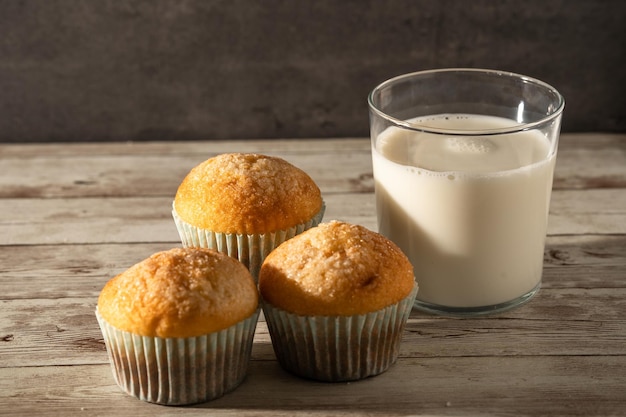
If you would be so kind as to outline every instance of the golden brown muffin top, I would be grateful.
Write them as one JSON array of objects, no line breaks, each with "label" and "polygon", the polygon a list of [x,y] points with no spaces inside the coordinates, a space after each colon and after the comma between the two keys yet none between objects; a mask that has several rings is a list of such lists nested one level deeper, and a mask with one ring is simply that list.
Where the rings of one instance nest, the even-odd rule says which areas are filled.
[{"label": "golden brown muffin top", "polygon": [[228,153],[211,158],[193,168],[179,186],[174,201],[174,208],[177,214],[183,221],[200,228],[223,233],[253,234],[266,233],[289,228],[308,221],[322,209],[322,199],[320,190],[311,178],[303,171],[280,158],[256,154]]},{"label": "golden brown muffin top", "polygon": [[190,337],[203,335],[224,329],[250,316],[258,307],[258,293],[252,277],[246,268],[236,259],[209,249],[193,248],[177,248],[156,253],[108,281],[101,292],[98,301],[98,311],[102,318],[116,328],[144,336],[157,337]]},{"label": "golden brown muffin top", "polygon": [[388,239],[361,226],[335,221],[323,223],[283,243],[267,256],[261,268],[259,276],[259,287],[262,298],[274,306],[298,315],[338,315],[345,316],[373,312],[398,302],[409,295],[415,284],[412,265],[402,251]]}]

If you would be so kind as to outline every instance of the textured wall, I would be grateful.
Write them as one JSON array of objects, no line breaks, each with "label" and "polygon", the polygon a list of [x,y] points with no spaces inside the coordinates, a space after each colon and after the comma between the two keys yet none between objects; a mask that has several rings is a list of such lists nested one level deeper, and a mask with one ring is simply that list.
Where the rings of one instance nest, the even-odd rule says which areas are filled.
[{"label": "textured wall", "polygon": [[327,0],[132,0],[0,0],[0,141],[57,141],[366,136],[368,132],[366,97],[373,86],[387,78],[406,72],[439,67],[485,67],[519,72],[552,83],[567,99],[563,131],[626,131],[626,28],[626,3],[622,0],[514,0],[373,0],[355,1]]}]

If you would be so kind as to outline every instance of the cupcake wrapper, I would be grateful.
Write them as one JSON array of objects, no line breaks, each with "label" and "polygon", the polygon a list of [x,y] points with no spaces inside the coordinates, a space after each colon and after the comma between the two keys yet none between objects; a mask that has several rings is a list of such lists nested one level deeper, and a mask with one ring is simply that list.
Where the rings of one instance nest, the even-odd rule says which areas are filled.
[{"label": "cupcake wrapper", "polygon": [[356,380],[380,374],[388,369],[397,360],[403,330],[413,305],[418,288],[416,284],[410,294],[398,303],[368,314],[349,316],[300,316],[275,307],[263,301],[263,308],[276,357],[283,368],[301,377],[324,381],[345,381]]},{"label": "cupcake wrapper", "polygon": [[103,334],[115,381],[125,392],[144,401],[165,405],[183,405],[203,402],[218,398],[240,385],[246,375],[257,321],[260,308],[249,317],[222,331],[196,337],[182,338],[164,338],[143,336],[120,330],[107,323],[96,310],[97,319]]},{"label": "cupcake wrapper", "polygon": [[214,232],[196,227],[184,221],[177,215],[176,210],[172,206],[172,215],[183,246],[188,247],[199,247],[212,249],[226,254],[237,259],[247,267],[256,282],[260,268],[266,256],[275,248],[283,242],[317,225],[322,221],[325,210],[324,202],[321,209],[313,218],[306,222],[284,230],[280,230],[264,234],[242,234]]}]

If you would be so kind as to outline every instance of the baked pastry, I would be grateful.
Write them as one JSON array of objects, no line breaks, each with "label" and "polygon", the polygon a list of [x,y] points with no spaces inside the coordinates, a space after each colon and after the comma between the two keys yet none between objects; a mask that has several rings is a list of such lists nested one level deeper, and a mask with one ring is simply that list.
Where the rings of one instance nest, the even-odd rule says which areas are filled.
[{"label": "baked pastry", "polygon": [[310,229],[282,244],[266,257],[259,274],[259,287],[263,308],[275,353],[280,364],[289,371],[304,377],[327,381],[357,380],[384,372],[397,360],[402,333],[418,289],[410,262],[401,250],[386,238],[361,226],[333,221]]},{"label": "baked pastry", "polygon": [[258,314],[258,291],[250,273],[239,261],[216,251],[200,248],[176,248],[154,254],[113,278],[106,284],[99,295],[96,315],[104,337],[115,380],[124,391],[145,401],[168,405],[178,405],[202,402],[217,398],[238,386],[246,375]]},{"label": "baked pastry", "polygon": [[264,257],[280,243],[319,223],[323,217],[325,206],[319,189],[309,175],[281,158],[257,154],[227,153],[210,158],[192,169],[179,186],[174,200],[172,212],[183,246],[206,247],[220,251],[238,259],[247,266],[255,279]]}]

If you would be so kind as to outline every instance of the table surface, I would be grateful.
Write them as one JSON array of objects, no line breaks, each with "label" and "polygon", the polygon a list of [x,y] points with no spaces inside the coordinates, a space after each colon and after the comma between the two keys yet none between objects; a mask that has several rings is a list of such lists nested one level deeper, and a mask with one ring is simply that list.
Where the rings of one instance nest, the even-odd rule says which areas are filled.
[{"label": "table surface", "polygon": [[146,415],[290,416],[351,415],[531,415],[554,416],[626,415],[626,135],[592,134],[562,134],[550,211],[543,284],[537,296],[520,308],[494,316],[466,319],[439,317],[413,311],[405,329],[399,361],[384,374],[353,383],[322,383],[301,379],[282,370],[275,360],[266,324],[258,323],[248,376],[238,389],[214,401],[194,406],[168,407],[145,403],[122,393],[114,381],[94,312],[98,294],[107,280],[153,253],[181,245],[170,214],[171,201],[181,180],[192,167],[214,154],[235,151],[279,155],[309,173],[320,187],[328,205],[325,220],[338,219],[376,229],[369,141],[365,138],[240,141],[0,145],[0,415]]}]

